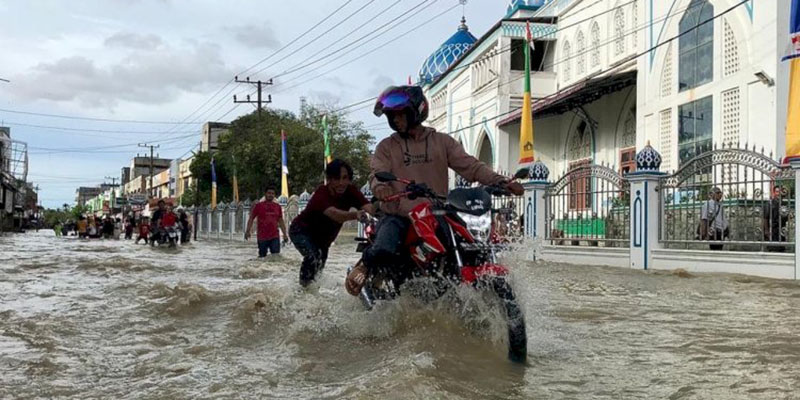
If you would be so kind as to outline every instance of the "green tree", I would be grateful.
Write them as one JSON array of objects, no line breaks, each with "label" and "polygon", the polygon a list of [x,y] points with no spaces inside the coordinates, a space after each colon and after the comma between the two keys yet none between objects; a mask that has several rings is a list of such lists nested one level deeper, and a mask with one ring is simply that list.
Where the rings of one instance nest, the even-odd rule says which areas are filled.
[{"label": "green tree", "polygon": [[[369,149],[374,140],[363,127],[362,123],[348,121],[344,115],[314,106],[305,106],[299,118],[288,111],[267,109],[260,116],[256,113],[243,116],[233,121],[229,132],[220,137],[218,151],[214,154],[218,189],[217,202],[231,202],[233,195],[232,186],[233,174],[235,168],[239,185],[240,199],[256,199],[262,197],[264,187],[275,187],[279,192],[281,183],[281,129],[286,132],[289,170],[288,181],[291,194],[298,194],[304,191],[312,191],[324,181],[323,138],[321,118],[327,112],[332,145],[333,156],[348,161],[354,168],[354,183],[361,185],[366,182],[369,171]],[[202,152],[197,154],[190,168],[193,175],[199,179],[197,187],[201,204],[209,204],[211,188],[210,154]],[[185,194],[181,204],[195,204]]]}]

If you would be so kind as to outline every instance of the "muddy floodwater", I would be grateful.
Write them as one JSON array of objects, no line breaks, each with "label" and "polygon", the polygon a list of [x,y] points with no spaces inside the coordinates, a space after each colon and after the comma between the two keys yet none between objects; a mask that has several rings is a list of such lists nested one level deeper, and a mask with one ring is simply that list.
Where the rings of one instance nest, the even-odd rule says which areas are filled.
[{"label": "muddy floodwater", "polygon": [[505,258],[513,270],[513,285],[522,303],[527,323],[529,360],[526,365],[512,365],[506,360],[505,333],[498,310],[472,291],[462,291],[453,299],[426,304],[408,297],[368,312],[343,289],[344,270],[357,258],[352,242],[345,237],[331,249],[330,261],[317,286],[301,291],[297,282],[300,254],[286,247],[284,256],[258,261],[254,243],[200,241],[175,250],[153,249],[127,241],[90,241],[54,237],[52,231],[0,236],[0,398],[151,399],[213,398],[416,399],[462,398],[479,399],[593,398],[634,399],[769,399],[800,398],[800,283],[732,275],[692,275],[524,262],[515,252]]}]

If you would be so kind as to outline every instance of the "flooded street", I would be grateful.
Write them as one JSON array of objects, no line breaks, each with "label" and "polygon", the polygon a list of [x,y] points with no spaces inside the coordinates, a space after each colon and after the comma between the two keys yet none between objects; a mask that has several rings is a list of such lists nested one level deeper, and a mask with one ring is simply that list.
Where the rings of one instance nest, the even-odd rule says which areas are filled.
[{"label": "flooded street", "polygon": [[254,243],[200,242],[175,250],[156,249],[126,241],[88,241],[54,237],[51,231],[0,237],[0,398],[488,398],[507,399],[554,398],[800,398],[800,283],[729,275],[691,275],[525,263],[510,254],[514,287],[523,304],[529,333],[527,366],[512,365],[506,359],[503,327],[497,312],[472,293],[463,293],[458,306],[445,301],[424,305],[410,298],[367,312],[343,290],[344,269],[356,258],[351,241],[343,237],[333,249],[319,286],[304,292],[296,282],[300,255],[287,247],[283,257],[258,261]]}]

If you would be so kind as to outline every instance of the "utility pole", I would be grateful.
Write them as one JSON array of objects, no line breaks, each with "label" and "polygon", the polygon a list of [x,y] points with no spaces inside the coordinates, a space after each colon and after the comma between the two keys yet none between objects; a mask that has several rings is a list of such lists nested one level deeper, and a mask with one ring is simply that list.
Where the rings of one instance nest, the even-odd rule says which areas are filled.
[{"label": "utility pole", "polygon": [[154,149],[160,147],[160,145],[149,145],[146,143],[139,143],[137,146],[147,148],[149,147],[150,151],[150,191],[149,195],[151,198],[154,197],[153,192],[154,194],[153,182],[154,164],[153,157]]},{"label": "utility pole", "polygon": [[[198,220],[199,216],[198,217],[199,199],[199,177],[194,177],[195,195],[195,199],[193,223],[193,231],[194,241],[197,241]],[[198,144],[198,149],[202,149],[202,141]],[[196,156],[196,153],[192,152],[192,156]]]},{"label": "utility pole", "polygon": [[257,89],[257,101],[251,101],[249,93],[246,97],[246,100],[237,100],[236,95],[233,96],[234,103],[240,103],[257,104],[257,112],[260,117],[262,109],[262,104],[267,104],[273,102],[270,94],[267,95],[267,100],[262,102],[262,90],[264,85],[272,85],[273,83],[272,78],[268,81],[251,81],[249,77],[244,80],[239,80],[237,75],[235,78],[235,83],[245,83],[249,84],[256,85]]},{"label": "utility pole", "polygon": [[118,186],[115,182],[120,178],[105,176],[104,179],[108,180],[112,180],[112,185],[111,183],[112,188],[110,206],[111,211],[113,214],[113,209],[115,208],[116,192],[115,188]]}]

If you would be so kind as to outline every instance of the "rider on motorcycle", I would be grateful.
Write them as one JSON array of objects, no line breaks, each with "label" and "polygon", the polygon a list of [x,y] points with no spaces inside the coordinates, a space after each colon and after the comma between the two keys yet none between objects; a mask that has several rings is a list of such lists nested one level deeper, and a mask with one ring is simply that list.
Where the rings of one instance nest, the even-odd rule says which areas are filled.
[{"label": "rider on motorcycle", "polygon": [[[491,168],[466,152],[460,143],[447,134],[439,133],[435,129],[421,126],[428,116],[428,102],[419,86],[388,87],[378,98],[374,110],[376,116],[386,115],[389,125],[396,132],[379,143],[372,158],[370,183],[374,196],[380,200],[404,190],[400,182],[379,182],[374,175],[378,172],[389,172],[399,177],[425,184],[436,193],[446,196],[448,189],[448,166],[469,181],[477,181],[485,185],[504,185],[511,192],[519,196],[524,192],[521,185],[493,172]],[[387,213],[378,224],[375,241],[363,254],[363,263],[354,268],[347,276],[346,287],[350,294],[357,295],[363,286],[368,270],[380,266],[397,265],[398,253],[403,249],[402,244],[410,224],[408,213],[415,205],[429,200],[422,198],[414,199],[402,198],[398,201],[382,204],[381,209]]]}]

